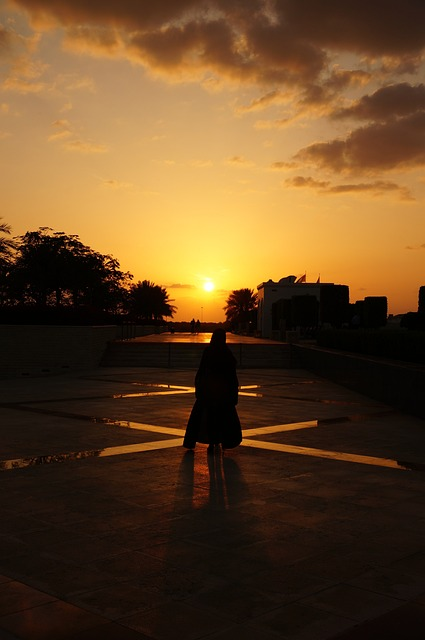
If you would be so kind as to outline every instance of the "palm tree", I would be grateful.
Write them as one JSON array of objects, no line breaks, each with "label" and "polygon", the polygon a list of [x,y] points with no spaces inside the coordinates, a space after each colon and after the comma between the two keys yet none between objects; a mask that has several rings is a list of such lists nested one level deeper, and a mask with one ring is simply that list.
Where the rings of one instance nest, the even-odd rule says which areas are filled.
[{"label": "palm tree", "polygon": [[[15,247],[15,243],[12,239],[0,237],[0,266],[5,266],[9,264]],[[10,225],[0,222],[0,233],[2,233],[10,235],[11,231]],[[1,216],[0,220],[2,220]]]},{"label": "palm tree", "polygon": [[164,317],[173,317],[176,307],[171,304],[174,300],[170,300],[169,295],[165,288],[155,284],[147,280],[142,281],[130,286],[127,303],[128,309],[131,315],[143,321],[163,321]]},{"label": "palm tree", "polygon": [[239,325],[243,323],[248,323],[252,318],[257,307],[257,295],[252,289],[246,288],[237,290],[233,290],[230,294],[226,301],[226,305],[224,308],[227,320],[233,325]]}]

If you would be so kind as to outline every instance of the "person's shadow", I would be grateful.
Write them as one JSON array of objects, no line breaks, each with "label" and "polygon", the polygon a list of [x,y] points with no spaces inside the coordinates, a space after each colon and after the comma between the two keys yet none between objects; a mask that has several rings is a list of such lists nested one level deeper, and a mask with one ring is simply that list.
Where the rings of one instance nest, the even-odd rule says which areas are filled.
[{"label": "person's shadow", "polygon": [[[180,464],[176,495],[176,499],[180,506],[196,509],[213,510],[217,517],[220,512],[228,512],[236,508],[241,503],[247,500],[249,496],[249,491],[241,470],[236,460],[220,453],[206,454],[206,465],[205,458],[199,460],[203,452],[195,453],[188,450],[183,456]],[[205,491],[208,477],[208,491]],[[198,491],[200,486],[203,491]]]},{"label": "person's shadow", "polygon": [[[197,452],[190,451],[183,455],[179,468],[175,499],[175,521],[173,534],[179,535],[179,530],[200,556],[204,548],[206,558],[201,558],[198,565],[194,565],[188,557],[188,566],[197,566],[230,580],[237,576],[237,565],[241,565],[240,574],[246,574],[254,563],[259,568],[266,569],[270,566],[268,554],[264,553],[264,548],[256,543],[263,541],[263,532],[258,530],[259,521],[253,508],[250,490],[237,459],[232,452],[205,454],[200,446]],[[250,556],[252,548],[255,548],[254,559],[247,561]],[[218,565],[214,565],[214,559],[218,559]],[[243,555],[245,563],[240,563]],[[233,566],[235,574],[231,575]],[[211,564],[208,568],[208,557]]]},{"label": "person's shadow", "polygon": [[[274,601],[270,603],[267,597],[261,599],[255,590],[254,577],[258,571],[269,571],[273,566],[264,547],[262,534],[257,528],[258,518],[253,510],[252,497],[237,459],[232,452],[207,454],[204,446],[199,446],[195,452],[191,451],[184,453],[176,473],[174,499],[169,512],[169,527],[167,538],[162,545],[164,566],[156,586],[160,601],[166,603],[144,613],[142,632],[153,637],[170,637],[170,619],[173,620],[172,637],[193,637],[193,624],[197,625],[197,632],[206,635],[223,630],[231,624],[276,606]],[[200,618],[191,616],[199,607],[204,613]],[[235,591],[235,586],[246,579],[249,583],[240,585]]]}]

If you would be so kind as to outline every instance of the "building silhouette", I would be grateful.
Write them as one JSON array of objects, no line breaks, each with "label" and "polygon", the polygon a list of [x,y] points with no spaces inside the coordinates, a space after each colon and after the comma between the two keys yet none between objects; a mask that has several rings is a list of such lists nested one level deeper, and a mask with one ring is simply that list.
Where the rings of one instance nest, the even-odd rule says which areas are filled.
[{"label": "building silhouette", "polygon": [[296,276],[291,275],[283,278],[276,282],[269,280],[258,285],[258,304],[257,329],[262,337],[269,338],[284,339],[287,331],[300,330],[308,331],[326,325],[339,327],[349,322],[349,286],[330,283],[321,283],[320,278],[314,283],[307,283],[305,275],[297,279]]}]

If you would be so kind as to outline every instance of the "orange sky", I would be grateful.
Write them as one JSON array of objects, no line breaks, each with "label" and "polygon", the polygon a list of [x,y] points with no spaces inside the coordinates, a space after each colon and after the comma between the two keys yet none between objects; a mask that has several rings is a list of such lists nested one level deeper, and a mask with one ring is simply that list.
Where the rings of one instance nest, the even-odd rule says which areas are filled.
[{"label": "orange sky", "polygon": [[[175,319],[224,320],[223,306],[230,291],[289,275],[307,274],[307,280],[348,284],[352,303],[369,295],[387,295],[390,314],[417,310],[418,288],[425,283],[425,171],[425,87],[424,83],[425,2],[381,0],[351,3],[310,0],[165,0],[161,2],[61,0],[0,0],[0,130],[3,221],[11,225],[14,236],[44,226],[75,235],[96,251],[112,254],[138,280],[148,279],[166,288],[178,309]],[[208,293],[202,286],[210,280],[216,287]]]}]

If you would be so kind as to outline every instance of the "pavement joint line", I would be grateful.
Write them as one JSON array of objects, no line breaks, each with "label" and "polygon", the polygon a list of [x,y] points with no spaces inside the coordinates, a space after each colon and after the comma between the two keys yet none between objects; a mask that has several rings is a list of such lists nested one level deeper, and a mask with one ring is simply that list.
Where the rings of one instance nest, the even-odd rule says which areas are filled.
[{"label": "pavement joint line", "polygon": [[[191,386],[165,383],[132,382],[129,384],[156,390],[131,393],[119,393],[106,395],[86,396],[15,402],[11,403],[0,403],[0,407],[87,421],[94,423],[165,435],[176,436],[170,439],[95,449],[88,451],[81,451],[29,457],[0,461],[0,471],[57,462],[62,462],[93,457],[105,457],[158,450],[180,446],[185,433],[185,429],[154,425],[144,423],[49,409],[38,405],[47,403],[78,401],[82,402],[102,398],[119,399],[195,393],[195,387]],[[279,443],[271,441],[251,440],[252,437],[321,427],[332,424],[356,421],[385,416],[396,411],[383,411],[282,424],[253,428],[243,429],[243,440],[241,444],[245,447],[306,456],[399,469],[425,471],[425,464],[402,462],[390,459]],[[271,386],[280,386],[277,384],[241,384],[239,394],[251,397],[265,397],[262,393],[252,391]],[[298,398],[290,398],[301,401],[331,403],[326,399]],[[348,404],[345,402],[331,401],[335,404]]]},{"label": "pavement joint line", "polygon": [[[97,420],[113,426],[120,426],[147,432],[158,433],[166,435],[179,435],[179,438],[141,443],[136,443],[96,449],[89,451],[72,452],[0,461],[0,470],[8,470],[57,462],[62,462],[93,457],[106,457],[151,451],[182,446],[181,438],[185,433],[184,429],[153,425],[128,421],[111,421],[105,417]],[[425,471],[425,464],[405,462],[384,458],[292,445],[256,440],[251,440],[249,436],[262,435],[317,427],[319,421],[315,420],[242,430],[249,437],[243,437],[241,445],[250,448],[321,458],[332,460],[405,470]],[[86,419],[94,420],[87,415]],[[66,416],[73,417],[73,413]]]}]

